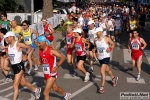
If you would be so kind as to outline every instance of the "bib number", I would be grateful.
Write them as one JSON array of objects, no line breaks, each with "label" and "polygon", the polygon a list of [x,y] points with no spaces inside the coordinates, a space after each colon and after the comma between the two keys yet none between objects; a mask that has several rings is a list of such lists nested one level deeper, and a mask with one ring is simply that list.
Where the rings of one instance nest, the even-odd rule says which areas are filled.
[{"label": "bib number", "polygon": [[82,51],[82,48],[80,44],[76,44],[75,47],[76,51]]},{"label": "bib number", "polygon": [[130,27],[133,28],[136,26],[133,24],[131,24]]},{"label": "bib number", "polygon": [[14,62],[14,60],[15,54],[9,54],[9,58],[10,62]]},{"label": "bib number", "polygon": [[103,56],[104,56],[104,48],[98,48],[98,55]]},{"label": "bib number", "polygon": [[139,50],[139,45],[137,44],[132,44],[132,49],[137,50]]},{"label": "bib number", "polygon": [[31,42],[31,37],[25,37],[24,40],[25,44],[30,44]]},{"label": "bib number", "polygon": [[7,30],[7,25],[6,24],[2,24],[2,28],[6,28]]},{"label": "bib number", "polygon": [[71,38],[67,38],[67,44],[71,44]]},{"label": "bib number", "polygon": [[44,74],[50,74],[50,69],[49,64],[43,64],[43,70]]}]

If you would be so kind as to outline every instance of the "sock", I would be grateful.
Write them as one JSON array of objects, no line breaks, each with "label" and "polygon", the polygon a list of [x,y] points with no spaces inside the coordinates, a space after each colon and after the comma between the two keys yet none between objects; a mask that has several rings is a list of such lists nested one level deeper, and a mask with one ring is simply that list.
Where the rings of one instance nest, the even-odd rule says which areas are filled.
[{"label": "sock", "polygon": [[89,67],[93,70],[93,66]]},{"label": "sock", "polygon": [[36,93],[37,92],[37,88],[33,91]]},{"label": "sock", "polygon": [[11,78],[11,76],[9,75],[7,75],[6,78]]}]

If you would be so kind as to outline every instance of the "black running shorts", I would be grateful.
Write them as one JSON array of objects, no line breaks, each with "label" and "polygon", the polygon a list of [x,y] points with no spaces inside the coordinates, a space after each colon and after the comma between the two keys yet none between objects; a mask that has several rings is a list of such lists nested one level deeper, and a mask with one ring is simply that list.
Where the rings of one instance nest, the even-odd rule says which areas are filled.
[{"label": "black running shorts", "polygon": [[18,74],[21,70],[25,71],[24,65],[23,62],[19,62],[21,63],[11,65],[11,66],[13,70],[14,74]]}]

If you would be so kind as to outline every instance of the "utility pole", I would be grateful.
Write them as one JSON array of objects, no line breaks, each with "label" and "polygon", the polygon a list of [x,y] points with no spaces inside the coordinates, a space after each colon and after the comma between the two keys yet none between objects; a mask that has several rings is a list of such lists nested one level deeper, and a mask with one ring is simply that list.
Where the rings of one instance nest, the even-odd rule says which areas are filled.
[{"label": "utility pole", "polygon": [[31,0],[31,24],[35,23],[34,22],[34,0]]}]

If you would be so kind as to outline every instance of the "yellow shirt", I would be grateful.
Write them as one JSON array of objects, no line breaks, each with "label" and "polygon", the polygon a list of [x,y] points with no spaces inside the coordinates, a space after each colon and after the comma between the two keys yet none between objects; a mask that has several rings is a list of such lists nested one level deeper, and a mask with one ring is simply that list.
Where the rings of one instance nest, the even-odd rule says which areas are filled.
[{"label": "yellow shirt", "polygon": [[25,44],[28,45],[32,44],[32,37],[31,39],[32,35],[31,30],[30,28],[27,32],[23,31],[22,33],[24,41]]},{"label": "yellow shirt", "polygon": [[137,21],[136,20],[132,21],[130,19],[129,23],[130,27],[130,30],[134,30],[137,23]]},{"label": "yellow shirt", "polygon": [[21,26],[17,26],[17,27],[16,31],[13,27],[11,30],[13,30],[11,31],[15,33],[15,39],[18,40],[18,38],[21,32]]}]

